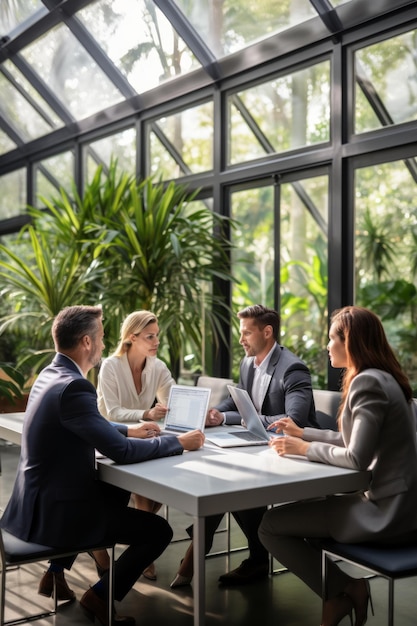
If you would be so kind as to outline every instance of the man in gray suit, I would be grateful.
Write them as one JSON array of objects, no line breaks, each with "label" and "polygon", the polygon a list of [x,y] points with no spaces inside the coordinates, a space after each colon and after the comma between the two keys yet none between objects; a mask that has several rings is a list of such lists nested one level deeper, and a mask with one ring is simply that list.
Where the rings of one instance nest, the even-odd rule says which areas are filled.
[{"label": "man in gray suit", "polygon": [[[281,417],[290,416],[300,426],[308,426],[319,428],[316,418],[310,373],[305,363],[290,351],[278,343],[280,332],[280,317],[276,311],[258,304],[246,308],[238,312],[240,323],[240,342],[246,354],[241,363],[240,372],[239,387],[247,390],[263,422],[266,427]],[[221,576],[218,581],[224,585],[237,585],[247,583],[268,575],[268,553],[258,539],[258,528],[267,507],[263,507],[232,513],[248,540],[249,556],[238,568]],[[241,424],[241,418],[231,396],[207,412],[206,426]],[[173,587],[189,584],[192,576],[192,543],[184,558],[177,575],[171,585]],[[214,533],[220,522],[223,515],[206,518],[206,553],[211,549]]]}]

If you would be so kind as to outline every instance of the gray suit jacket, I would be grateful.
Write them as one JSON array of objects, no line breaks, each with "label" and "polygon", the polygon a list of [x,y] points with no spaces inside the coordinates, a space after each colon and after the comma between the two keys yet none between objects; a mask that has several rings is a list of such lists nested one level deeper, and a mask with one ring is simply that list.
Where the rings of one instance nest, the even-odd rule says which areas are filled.
[{"label": "gray suit jacket", "polygon": [[[270,424],[281,417],[288,415],[301,427],[308,426],[319,428],[315,415],[315,410],[310,373],[305,363],[290,351],[281,345],[277,344],[271,356],[267,369],[267,374],[270,380],[261,409],[261,418],[265,425]],[[254,371],[253,362],[255,357],[246,357],[241,361],[240,372],[240,378],[238,386],[245,389],[251,394]],[[241,424],[241,418],[231,397],[226,399],[215,408],[225,414],[225,424]]]},{"label": "gray suit jacket", "polygon": [[341,419],[341,433],[305,428],[303,439],[312,442],[308,452],[308,460],[359,470],[371,469],[372,477],[368,492],[333,498],[334,510],[328,520],[332,536],[338,540],[348,542],[388,539],[417,529],[417,456],[415,423],[412,407],[408,404],[400,387],[391,375],[378,369],[367,369],[355,377],[351,385]]}]

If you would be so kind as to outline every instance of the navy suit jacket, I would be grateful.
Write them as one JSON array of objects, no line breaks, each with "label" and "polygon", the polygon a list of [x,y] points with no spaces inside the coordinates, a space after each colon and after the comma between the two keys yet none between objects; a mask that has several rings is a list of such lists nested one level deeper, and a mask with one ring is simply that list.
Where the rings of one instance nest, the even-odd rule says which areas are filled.
[{"label": "navy suit jacket", "polygon": [[[310,426],[320,428],[316,420],[310,372],[302,360],[286,348],[277,344],[270,358],[267,369],[267,375],[271,378],[265,395],[261,410],[261,417],[265,426],[282,417],[288,415],[301,427]],[[240,378],[238,386],[245,389],[251,394],[254,371],[253,362],[255,357],[246,357],[241,361],[240,372]],[[241,418],[231,397],[230,396],[216,407],[219,411],[225,413],[227,424],[241,424]]]},{"label": "navy suit jacket", "polygon": [[127,506],[130,494],[98,480],[95,467],[95,449],[119,464],[135,463],[155,458],[183,453],[183,448],[176,436],[164,436],[147,439],[127,438],[127,425],[110,423],[98,412],[96,389],[80,372],[72,360],[61,354],[57,354],[52,363],[41,372],[31,391],[25,416],[20,459],[13,491],[1,521],[0,525],[19,538],[57,547],[77,546],[81,547],[99,543],[105,536],[109,521],[117,512],[120,506]]}]

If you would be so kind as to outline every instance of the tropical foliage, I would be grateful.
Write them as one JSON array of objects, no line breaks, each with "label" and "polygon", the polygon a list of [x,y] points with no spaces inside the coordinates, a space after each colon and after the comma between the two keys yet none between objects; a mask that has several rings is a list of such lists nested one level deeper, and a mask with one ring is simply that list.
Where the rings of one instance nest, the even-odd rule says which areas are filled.
[{"label": "tropical foliage", "polygon": [[0,247],[0,275],[3,285],[2,293],[10,311],[2,317],[1,332],[10,332],[14,327],[25,328],[27,340],[26,350],[18,363],[36,363],[37,369],[50,357],[51,345],[50,330],[53,317],[65,306],[78,303],[103,305],[107,349],[112,351],[117,343],[121,321],[131,311],[142,308],[152,310],[158,316],[161,329],[162,353],[175,375],[179,376],[181,359],[189,351],[199,354],[198,363],[203,368],[204,342],[215,346],[222,334],[222,324],[229,314],[223,299],[212,290],[212,280],[232,280],[228,267],[230,221],[215,214],[183,186],[172,183],[164,185],[149,178],[141,181],[118,170],[116,163],[112,163],[106,177],[101,166],[81,197],[74,188],[71,195],[62,189],[56,199],[42,199],[48,211],[31,208],[32,223],[22,229],[14,241]]}]

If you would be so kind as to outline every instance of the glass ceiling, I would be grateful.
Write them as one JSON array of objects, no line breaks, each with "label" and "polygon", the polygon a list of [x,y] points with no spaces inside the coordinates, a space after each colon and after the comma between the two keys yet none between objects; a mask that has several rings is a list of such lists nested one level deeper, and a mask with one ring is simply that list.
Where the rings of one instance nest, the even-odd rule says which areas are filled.
[{"label": "glass ceiling", "polygon": [[[257,53],[244,55],[245,70],[263,61],[261,51],[254,46],[266,40],[279,44],[280,35],[306,22],[323,37],[336,33],[347,26],[365,21],[371,12],[385,13],[409,2],[398,0],[374,0],[363,12],[363,2],[354,0],[229,0],[99,0],[0,0],[0,156],[64,126],[93,116],[108,108],[151,91],[170,81],[187,76],[197,76],[196,80],[211,83],[237,71],[237,54],[245,49],[254,49]],[[270,59],[274,52],[272,45],[262,50]]]}]

